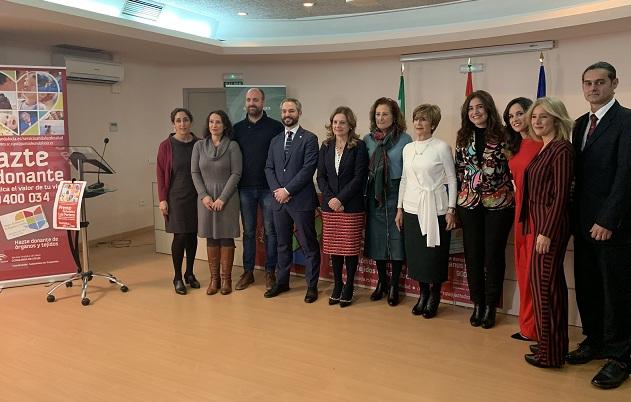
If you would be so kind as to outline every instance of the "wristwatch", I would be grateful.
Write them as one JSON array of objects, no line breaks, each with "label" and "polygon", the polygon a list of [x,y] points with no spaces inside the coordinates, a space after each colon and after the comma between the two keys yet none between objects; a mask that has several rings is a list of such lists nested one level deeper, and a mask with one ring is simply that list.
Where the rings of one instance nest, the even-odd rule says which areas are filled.
[{"label": "wristwatch", "polygon": [[450,214],[455,214],[456,210],[455,208],[451,207],[450,206],[447,210],[447,213]]}]

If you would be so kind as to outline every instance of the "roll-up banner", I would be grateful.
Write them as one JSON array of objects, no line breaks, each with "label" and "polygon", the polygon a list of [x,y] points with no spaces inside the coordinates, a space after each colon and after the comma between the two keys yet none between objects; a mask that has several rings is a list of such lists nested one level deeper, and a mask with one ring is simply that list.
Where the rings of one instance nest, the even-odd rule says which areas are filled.
[{"label": "roll-up banner", "polygon": [[57,149],[69,145],[67,121],[66,76],[64,68],[50,67],[0,66],[0,226],[0,287],[14,286],[51,281],[63,278],[77,271],[70,251],[67,231],[53,229],[52,218],[53,205],[59,181],[70,179],[70,166]]}]

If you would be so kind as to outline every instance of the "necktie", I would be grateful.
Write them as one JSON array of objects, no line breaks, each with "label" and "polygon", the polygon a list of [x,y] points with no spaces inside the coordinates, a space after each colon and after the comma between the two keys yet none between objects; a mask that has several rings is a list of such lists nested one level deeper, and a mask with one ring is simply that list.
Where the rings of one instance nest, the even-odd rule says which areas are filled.
[{"label": "necktie", "polygon": [[598,117],[594,114],[593,114],[591,115],[590,116],[590,124],[589,129],[587,135],[587,139],[589,139],[594,132],[597,126]]},{"label": "necktie", "polygon": [[284,148],[285,157],[287,157],[292,144],[293,138],[293,133],[290,131],[289,131],[285,134],[287,135]]}]

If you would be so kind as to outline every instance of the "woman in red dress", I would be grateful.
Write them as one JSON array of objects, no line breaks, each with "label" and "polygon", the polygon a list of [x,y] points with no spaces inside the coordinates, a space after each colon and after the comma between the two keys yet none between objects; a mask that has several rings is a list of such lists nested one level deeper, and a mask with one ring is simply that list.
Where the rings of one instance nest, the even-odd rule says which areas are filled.
[{"label": "woman in red dress", "polygon": [[523,178],[526,167],[539,152],[542,146],[542,141],[529,131],[529,125],[526,119],[526,112],[533,102],[529,99],[520,97],[514,99],[509,102],[503,114],[503,119],[505,123],[506,139],[505,153],[509,159],[508,163],[513,179],[515,195],[514,246],[514,263],[520,298],[519,311],[519,331],[512,335],[512,338],[525,341],[537,341],[529,278],[531,254],[534,242],[532,233],[524,234],[522,225],[519,221],[519,213],[521,206],[521,199],[523,191]]},{"label": "woman in red dress", "polygon": [[538,345],[530,348],[534,353],[524,355],[528,363],[537,367],[562,367],[568,348],[568,302],[567,287],[564,275],[563,263],[570,234],[569,209],[569,196],[573,173],[573,147],[568,140],[573,124],[562,101],[552,98],[539,98],[529,110],[527,116],[534,134],[542,139],[543,145],[541,150],[527,167],[525,172],[520,222],[524,225],[525,233],[532,233],[534,240],[530,270],[530,281],[534,307]]}]

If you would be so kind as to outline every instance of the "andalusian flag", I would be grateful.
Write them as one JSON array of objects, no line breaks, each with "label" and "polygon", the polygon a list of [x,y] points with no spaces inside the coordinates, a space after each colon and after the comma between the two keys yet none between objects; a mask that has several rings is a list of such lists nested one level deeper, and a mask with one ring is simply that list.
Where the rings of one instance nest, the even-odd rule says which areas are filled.
[{"label": "andalusian flag", "polygon": [[404,66],[402,63],[401,67],[400,84],[399,86],[398,99],[399,106],[403,115],[404,117],[405,115],[405,97],[404,80],[404,75],[403,77],[404,70]]},{"label": "andalusian flag", "polygon": [[469,96],[473,91],[472,74],[471,68],[472,66],[470,57],[468,60],[467,67],[468,67],[467,78],[465,93],[465,97]]},{"label": "andalusian flag", "polygon": [[543,53],[540,53],[540,59],[539,57],[540,62],[539,77],[538,81],[537,94],[537,98],[541,98],[546,96],[546,79],[544,66],[543,61],[544,60]]}]

